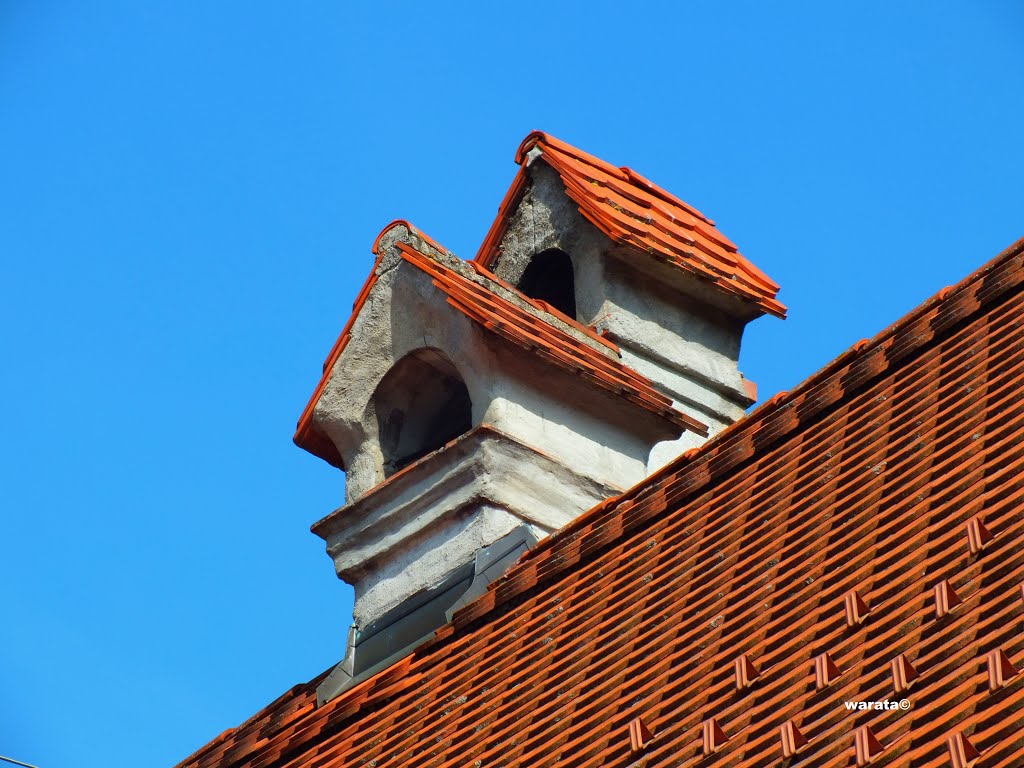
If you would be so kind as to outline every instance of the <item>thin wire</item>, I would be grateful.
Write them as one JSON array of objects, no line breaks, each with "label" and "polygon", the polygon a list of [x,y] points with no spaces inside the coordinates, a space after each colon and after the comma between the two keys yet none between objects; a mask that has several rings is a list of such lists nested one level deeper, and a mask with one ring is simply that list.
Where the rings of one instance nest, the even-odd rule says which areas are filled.
[{"label": "thin wire", "polygon": [[7,757],[0,755],[0,761],[5,761],[9,763],[27,768],[38,768],[36,766]]}]

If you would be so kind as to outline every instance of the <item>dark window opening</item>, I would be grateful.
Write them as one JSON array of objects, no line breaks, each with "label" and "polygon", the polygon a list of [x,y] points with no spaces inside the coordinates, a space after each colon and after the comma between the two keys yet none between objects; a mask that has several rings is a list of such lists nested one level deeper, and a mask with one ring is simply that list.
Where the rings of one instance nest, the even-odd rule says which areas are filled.
[{"label": "dark window opening", "polygon": [[556,249],[549,249],[533,256],[518,283],[518,289],[529,297],[546,302],[571,318],[576,320],[576,304],[573,265],[569,256],[563,251]]},{"label": "dark window opening", "polygon": [[383,456],[385,476],[389,476],[420,458],[440,448],[472,427],[472,406],[467,387],[452,363],[443,353],[432,349],[422,349],[407,355],[394,365],[378,386],[374,398],[380,445]]}]

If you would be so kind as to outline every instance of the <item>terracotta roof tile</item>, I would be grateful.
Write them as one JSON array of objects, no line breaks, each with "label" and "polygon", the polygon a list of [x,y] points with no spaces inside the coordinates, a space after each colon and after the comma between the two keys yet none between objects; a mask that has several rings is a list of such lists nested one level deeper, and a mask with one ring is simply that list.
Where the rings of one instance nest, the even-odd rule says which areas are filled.
[{"label": "terracotta roof tile", "polygon": [[856,590],[850,590],[844,597],[844,607],[847,626],[853,628],[863,623],[869,612],[869,608],[867,604]]},{"label": "terracotta roof tile", "polygon": [[494,261],[511,212],[525,188],[527,167],[536,151],[559,174],[568,194],[577,205],[581,214],[613,240],[647,251],[759,307],[763,311],[784,318],[787,308],[776,299],[779,286],[738,252],[737,246],[716,228],[714,222],[686,203],[627,167],[618,168],[542,132],[533,132],[525,139],[515,155],[521,169],[499,209],[499,213],[476,258],[479,263],[489,265]]},{"label": "terracotta roof tile", "polygon": [[734,661],[734,669],[735,683],[737,691],[741,691],[752,686],[760,676],[760,672],[747,654],[742,654]]},{"label": "terracotta roof tile", "polygon": [[1002,688],[1018,675],[1019,671],[1010,660],[1001,648],[997,648],[990,652],[987,658],[989,691],[994,692]]},{"label": "terracotta roof tile", "polygon": [[636,717],[629,725],[630,746],[633,752],[638,752],[643,750],[654,736],[644,722],[642,718]]},{"label": "terracotta roof tile", "polygon": [[864,725],[857,729],[855,737],[856,762],[858,766],[866,766],[885,750],[885,748],[875,734],[870,725]]},{"label": "terracotta roof tile", "polygon": [[782,755],[784,759],[789,759],[797,755],[809,742],[802,732],[792,720],[788,720],[780,726],[780,738],[782,749]]},{"label": "terracotta roof tile", "polygon": [[[940,299],[935,298],[867,344],[845,353],[788,395],[760,409],[618,498],[606,501],[526,554],[515,567],[410,657],[316,709],[313,683],[293,690],[239,728],[222,736],[181,765],[191,768],[344,768],[355,766],[599,768],[606,765],[765,767],[798,750],[797,764],[836,768],[873,760],[890,767],[983,765],[1024,766],[1024,676],[1014,673],[1024,662],[1024,604],[1024,402],[1018,394],[1024,367],[1024,240]],[[849,711],[843,702],[893,700],[893,660],[902,658],[920,674],[906,693],[910,710]],[[744,653],[756,658],[762,674],[756,686],[737,692],[733,662]],[[996,536],[975,555],[965,544],[964,525],[978,517]],[[839,606],[852,589],[871,607],[865,621],[851,628]],[[843,674],[816,691],[812,661],[827,652]],[[962,602],[940,620],[934,613],[937,584],[948,584]],[[627,734],[638,717],[654,735],[636,755]],[[715,755],[704,754],[705,721],[716,720],[729,740],[712,737]]]},{"label": "terracotta roof tile", "polygon": [[981,552],[989,542],[993,539],[993,535],[978,516],[968,521],[965,527],[967,534],[969,548],[972,555],[976,555]]},{"label": "terracotta roof tile", "polygon": [[891,671],[894,691],[898,694],[903,694],[910,690],[914,683],[920,676],[919,672],[905,654],[901,653],[898,657],[891,662]]},{"label": "terracotta roof tile", "polygon": [[947,741],[948,745],[950,764],[951,768],[970,768],[974,766],[980,754],[968,738],[961,731],[950,736]]},{"label": "terracotta roof tile", "polygon": [[718,751],[728,742],[728,736],[716,718],[709,718],[702,722],[702,750],[705,755],[708,755]]}]

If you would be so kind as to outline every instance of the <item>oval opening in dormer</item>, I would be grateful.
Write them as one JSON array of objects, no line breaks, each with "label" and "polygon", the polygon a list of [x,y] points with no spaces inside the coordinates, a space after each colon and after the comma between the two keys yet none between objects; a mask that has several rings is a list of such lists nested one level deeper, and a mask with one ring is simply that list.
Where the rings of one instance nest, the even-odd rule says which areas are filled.
[{"label": "oval opening in dormer", "polygon": [[573,265],[569,255],[559,249],[548,249],[533,256],[518,283],[519,290],[527,296],[546,302],[571,318],[576,319],[576,302]]},{"label": "oval opening in dormer", "polygon": [[380,382],[373,396],[385,477],[389,476],[472,428],[472,403],[465,383],[448,357],[437,349],[425,348],[408,354],[396,363]]}]

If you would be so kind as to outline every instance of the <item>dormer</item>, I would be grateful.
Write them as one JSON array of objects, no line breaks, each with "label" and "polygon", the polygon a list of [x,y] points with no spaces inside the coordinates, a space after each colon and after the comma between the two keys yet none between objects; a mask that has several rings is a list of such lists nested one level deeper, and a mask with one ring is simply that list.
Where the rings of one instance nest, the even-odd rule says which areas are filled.
[{"label": "dormer", "polygon": [[346,327],[327,362],[323,379],[301,419],[295,442],[347,472],[346,504],[312,527],[325,540],[339,576],[355,587],[354,628],[346,674],[353,678],[392,657],[443,623],[453,607],[496,575],[495,565],[569,522],[580,513],[645,478],[652,448],[687,431],[706,436],[706,425],[679,410],[644,377],[624,366],[616,345],[540,300],[534,300],[475,264],[457,258],[404,222],[395,222],[383,231],[374,246],[377,260]]},{"label": "dormer", "polygon": [[[625,364],[648,377],[681,408],[709,425],[712,435],[739,418],[756,399],[756,386],[742,376],[737,365],[744,325],[765,313],[784,318],[786,309],[777,299],[778,286],[744,257],[711,219],[627,167],[617,167],[537,131],[526,138],[515,155],[520,169],[475,260],[528,295],[536,295],[537,275],[543,275],[545,296],[557,296],[562,309],[618,346]],[[700,442],[690,434],[679,443],[664,447],[654,459],[655,465]]]},{"label": "dormer", "polygon": [[[412,649],[481,592],[527,548],[602,501],[633,486],[665,462],[739,417],[754,395],[736,367],[743,324],[764,312],[783,313],[770,286],[703,217],[628,171],[610,167],[542,134],[532,134],[519,151],[520,171],[476,260],[461,260],[402,220],[387,226],[372,246],[376,259],[351,316],[324,365],[323,376],[300,419],[294,442],[346,472],[346,503],[312,526],[324,540],[339,577],[355,587],[353,621],[347,656],[320,688],[322,701]],[[666,245],[664,254],[642,239],[656,232]],[[646,236],[635,210],[647,211]],[[628,217],[614,226],[601,217]]]}]

